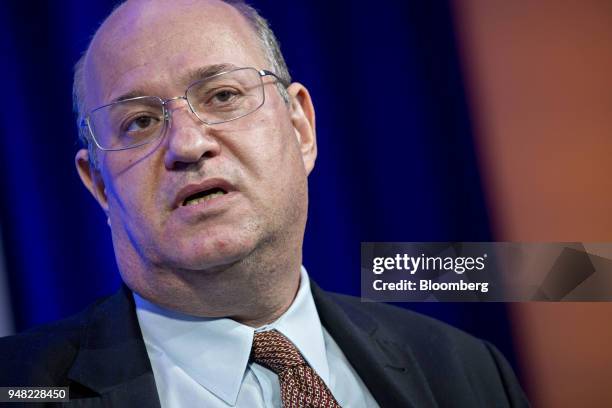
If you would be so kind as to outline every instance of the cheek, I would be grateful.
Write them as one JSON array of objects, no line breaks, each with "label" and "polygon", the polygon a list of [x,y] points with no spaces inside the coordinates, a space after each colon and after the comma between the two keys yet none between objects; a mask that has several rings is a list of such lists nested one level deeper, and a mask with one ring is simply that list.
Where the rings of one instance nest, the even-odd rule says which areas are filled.
[{"label": "cheek", "polygon": [[131,166],[131,162],[129,166],[117,166],[111,169],[120,168],[121,170],[112,172],[106,185],[106,192],[109,206],[109,210],[114,217],[119,219],[126,224],[141,224],[147,214],[151,214],[155,206],[154,198],[156,197],[155,190],[153,187],[154,173],[151,169],[147,171],[136,166]]},{"label": "cheek", "polygon": [[263,149],[262,156],[267,155],[266,160],[261,160],[260,164],[265,175],[269,194],[277,197],[285,202],[290,201],[284,204],[291,206],[291,202],[295,200],[301,200],[302,188],[306,175],[302,159],[296,139],[293,137],[292,128],[285,128],[280,130],[274,143],[269,143],[266,149]]},{"label": "cheek", "polygon": [[[286,109],[283,105],[277,109],[270,109],[261,119],[257,124],[260,129],[266,129],[260,134],[261,139],[258,143],[257,149],[260,154],[273,162],[272,164],[278,167],[289,159],[294,160],[296,153],[299,153],[299,148],[292,123],[286,111]],[[277,169],[282,171],[282,168]]]}]

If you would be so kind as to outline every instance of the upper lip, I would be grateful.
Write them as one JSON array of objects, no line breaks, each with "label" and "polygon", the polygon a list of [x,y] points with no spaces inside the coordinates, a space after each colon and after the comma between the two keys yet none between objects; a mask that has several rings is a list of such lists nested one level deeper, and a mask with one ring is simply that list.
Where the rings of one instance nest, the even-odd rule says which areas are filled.
[{"label": "upper lip", "polygon": [[190,184],[182,188],[177,194],[174,200],[173,204],[173,208],[177,208],[181,206],[187,197],[197,193],[215,188],[219,188],[223,190],[227,193],[235,190],[234,186],[226,180],[221,178],[210,178],[205,180],[200,183],[194,184]]}]

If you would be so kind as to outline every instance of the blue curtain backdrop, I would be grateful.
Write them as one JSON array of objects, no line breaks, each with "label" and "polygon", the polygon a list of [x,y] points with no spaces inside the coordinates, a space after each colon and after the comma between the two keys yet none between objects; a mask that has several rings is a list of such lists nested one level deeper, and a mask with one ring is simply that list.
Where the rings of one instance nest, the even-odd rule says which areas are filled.
[{"label": "blue curtain backdrop", "polygon": [[[310,210],[305,243],[305,266],[320,285],[331,291],[360,295],[360,241],[486,241],[491,239],[486,208],[482,194],[450,6],[446,1],[288,1],[252,2],[268,18],[279,39],[294,79],[310,87],[316,108],[319,156],[310,181]],[[21,330],[75,313],[99,296],[111,293],[120,285],[108,229],[102,212],[79,182],[72,159],[78,147],[71,105],[72,66],[86,47],[92,33],[117,2],[68,0],[32,2],[8,1],[0,13],[2,108],[0,112],[0,215],[16,330]],[[439,318],[493,342],[513,361],[511,338],[504,304],[427,304],[403,305]]]}]

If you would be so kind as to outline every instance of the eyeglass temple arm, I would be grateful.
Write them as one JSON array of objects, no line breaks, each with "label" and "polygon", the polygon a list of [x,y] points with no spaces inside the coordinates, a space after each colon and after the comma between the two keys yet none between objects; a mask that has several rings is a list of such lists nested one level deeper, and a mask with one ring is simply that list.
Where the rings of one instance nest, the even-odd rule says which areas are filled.
[{"label": "eyeglass temple arm", "polygon": [[260,70],[259,73],[262,77],[265,76],[273,76],[278,81],[286,88],[290,85],[290,84],[273,72],[266,70]]}]

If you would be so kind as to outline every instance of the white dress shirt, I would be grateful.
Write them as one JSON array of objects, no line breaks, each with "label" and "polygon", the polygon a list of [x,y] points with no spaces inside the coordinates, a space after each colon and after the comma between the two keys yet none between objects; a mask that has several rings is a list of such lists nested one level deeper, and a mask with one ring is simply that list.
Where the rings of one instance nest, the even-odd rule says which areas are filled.
[{"label": "white dress shirt", "polygon": [[263,327],[255,329],[227,318],[203,318],[190,316],[165,309],[151,303],[134,293],[136,312],[152,367],[162,408],[189,407],[281,407],[280,387],[277,374],[262,366],[248,361],[255,331],[276,329],[289,339],[326,384],[342,407],[379,407],[334,340],[321,324],[311,292],[306,270],[302,267],[298,293],[289,309],[276,321]]}]

